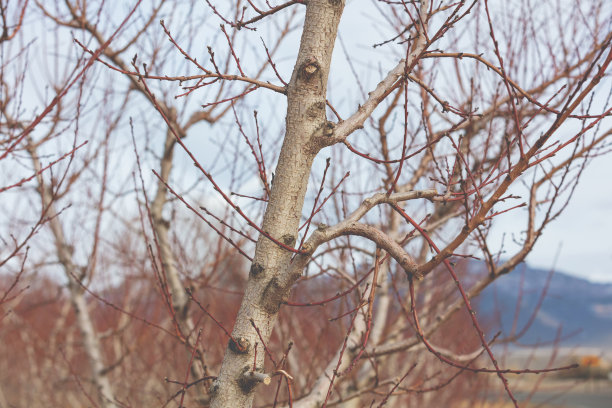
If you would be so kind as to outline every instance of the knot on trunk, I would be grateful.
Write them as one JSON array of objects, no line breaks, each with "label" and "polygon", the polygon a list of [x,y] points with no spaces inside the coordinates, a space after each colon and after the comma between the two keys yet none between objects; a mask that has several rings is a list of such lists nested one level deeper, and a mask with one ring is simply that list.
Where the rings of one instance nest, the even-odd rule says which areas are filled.
[{"label": "knot on trunk", "polygon": [[258,278],[262,276],[264,271],[264,267],[260,264],[256,262],[254,262],[251,266],[249,273],[250,277],[254,278],[254,279]]},{"label": "knot on trunk", "polygon": [[319,63],[316,58],[311,56],[312,57],[307,57],[301,65],[299,72],[299,78],[305,81],[309,82],[315,78],[320,76],[321,67]]},{"label": "knot on trunk", "polygon": [[287,292],[286,288],[282,286],[276,277],[271,279],[262,294],[261,302],[261,306],[267,313],[272,314],[276,314],[279,310],[281,304],[287,300]]},{"label": "knot on trunk", "polygon": [[247,338],[241,337],[236,339],[235,338],[231,338],[228,346],[230,350],[237,354],[248,354],[250,350],[251,346],[251,345]]}]

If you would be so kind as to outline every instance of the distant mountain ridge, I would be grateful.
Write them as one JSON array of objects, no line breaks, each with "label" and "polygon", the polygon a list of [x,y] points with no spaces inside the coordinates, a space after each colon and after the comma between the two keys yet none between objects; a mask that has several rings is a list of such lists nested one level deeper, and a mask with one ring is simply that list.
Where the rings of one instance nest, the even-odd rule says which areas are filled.
[{"label": "distant mountain ridge", "polygon": [[[553,274],[547,286],[549,271],[522,265],[509,274],[500,278],[486,289],[475,301],[478,314],[490,322],[490,332],[501,330],[504,336],[510,334],[515,316],[522,280],[522,295],[518,310],[517,332],[521,330],[529,320],[537,307],[543,290],[547,287],[545,297],[534,318],[533,323],[518,342],[528,345],[536,343],[553,341],[561,327],[561,345],[568,346],[578,345],[612,349],[612,284],[595,283],[559,272]],[[501,326],[499,320],[496,316],[501,317]]]}]

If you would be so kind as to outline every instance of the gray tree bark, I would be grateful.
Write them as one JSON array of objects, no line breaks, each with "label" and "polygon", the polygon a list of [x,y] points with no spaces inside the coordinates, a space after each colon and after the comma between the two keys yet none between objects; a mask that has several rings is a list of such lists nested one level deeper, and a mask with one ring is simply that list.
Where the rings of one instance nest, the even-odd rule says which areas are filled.
[{"label": "gray tree bark", "polygon": [[[312,163],[320,149],[330,144],[333,127],[326,121],[326,89],[332,53],[337,33],[337,29],[344,6],[345,0],[308,0],[306,7],[306,13],[299,51],[290,82],[287,87],[286,133],[275,172],[275,177],[263,222],[262,229],[276,240],[293,247],[297,239],[297,233]],[[261,234],[258,240],[243,300],[232,333],[233,338],[227,348],[219,375],[212,387],[212,407],[242,408],[251,406],[256,382],[248,374],[253,368],[255,344],[260,342],[259,336],[253,328],[251,321],[259,328],[264,343],[269,340],[281,303],[287,298],[293,284],[300,277],[301,271],[292,274],[289,268],[292,253]],[[258,371],[263,367],[263,353],[258,353],[256,364]]]}]

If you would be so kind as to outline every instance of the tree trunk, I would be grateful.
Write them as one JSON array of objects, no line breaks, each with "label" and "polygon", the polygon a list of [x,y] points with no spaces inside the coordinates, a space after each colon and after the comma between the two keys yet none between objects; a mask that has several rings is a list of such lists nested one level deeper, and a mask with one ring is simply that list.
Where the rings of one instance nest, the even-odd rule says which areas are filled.
[{"label": "tree trunk", "polygon": [[[162,180],[169,180],[173,162],[173,151],[176,140],[172,132],[167,131],[164,149],[160,164],[160,179],[157,184],[157,191],[150,208],[154,230],[159,244],[160,257],[170,290],[172,306],[174,310],[174,316],[185,338],[185,345],[190,356],[192,347],[198,347],[195,343],[195,325],[188,312],[189,300],[181,281],[175,257],[170,246],[169,231],[170,223],[163,218],[163,208],[167,200],[167,189]],[[190,365],[192,380],[198,380],[206,376],[204,365],[198,358]],[[205,402],[204,393],[199,391],[199,398],[201,402]]]},{"label": "tree trunk", "polygon": [[[326,119],[326,89],[332,53],[338,26],[344,6],[344,0],[310,0],[307,4],[303,31],[298,56],[287,91],[286,133],[280,154],[269,201],[264,217],[262,229],[274,239],[292,247],[296,244],[299,223],[312,164],[317,152],[327,144],[324,139],[333,131]],[[254,259],[250,269],[247,286],[232,334],[233,339],[227,347],[220,373],[212,388],[212,407],[242,408],[251,406],[257,380],[247,374],[253,369],[255,344],[261,341],[250,321],[257,326],[265,343],[269,340],[282,301],[287,298],[291,288],[300,275],[296,274],[289,276],[287,272],[292,253],[261,234],[256,246]],[[259,371],[263,366],[263,353],[258,353],[255,365]]]},{"label": "tree trunk", "polygon": [[51,188],[44,183],[41,171],[41,165],[34,147],[30,147],[28,151],[32,159],[37,176],[43,211],[45,210],[54,239],[58,258],[60,263],[64,269],[68,282],[68,288],[71,302],[82,339],[84,350],[87,357],[91,374],[91,381],[97,389],[96,395],[101,407],[106,408],[116,407],[113,389],[105,373],[105,368],[101,346],[88,308],[83,289],[78,280],[81,274],[78,267],[73,262],[71,247],[67,242],[53,200]]}]

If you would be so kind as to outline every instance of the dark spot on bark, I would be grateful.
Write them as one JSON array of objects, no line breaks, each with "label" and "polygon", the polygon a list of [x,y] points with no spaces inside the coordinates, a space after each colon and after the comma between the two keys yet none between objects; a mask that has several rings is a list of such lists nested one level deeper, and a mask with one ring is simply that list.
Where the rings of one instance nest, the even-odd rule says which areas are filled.
[{"label": "dark spot on bark", "polygon": [[314,119],[319,117],[324,116],[325,106],[325,102],[321,101],[320,101],[310,105],[307,110],[306,114],[308,118]]},{"label": "dark spot on bark", "polygon": [[289,234],[286,234],[281,237],[282,242],[286,245],[288,246],[292,246],[295,244],[296,240],[296,239],[293,235]]},{"label": "dark spot on bark", "polygon": [[237,381],[239,386],[241,390],[244,394],[249,394],[255,387],[258,384],[257,381],[251,380],[244,375],[245,374],[252,368],[250,365],[248,365],[242,368],[241,374],[238,379]]},{"label": "dark spot on bark", "polygon": [[248,340],[244,338],[239,338],[237,339],[230,339],[229,342],[229,346],[228,344],[230,350],[237,354],[246,354],[249,352],[250,348],[250,344]]},{"label": "dark spot on bark", "polygon": [[209,388],[209,395],[210,397],[214,397],[215,394],[217,394],[219,387],[219,385],[218,380],[215,379]]},{"label": "dark spot on bark", "polygon": [[303,275],[299,272],[296,272],[290,276],[290,280],[293,282],[295,282]]},{"label": "dark spot on bark", "polygon": [[277,278],[272,278],[264,290],[262,294],[261,303],[262,308],[269,314],[276,314],[280,308],[281,303],[285,301],[285,290],[280,284]]},{"label": "dark spot on bark", "polygon": [[262,277],[262,272],[264,271],[264,267],[256,262],[252,264],[249,273],[250,277],[255,278],[259,278],[261,275]]},{"label": "dark spot on bark", "polygon": [[333,122],[327,121],[324,126],[323,131],[323,133],[324,135],[329,137],[333,135],[335,127],[335,125]]}]

